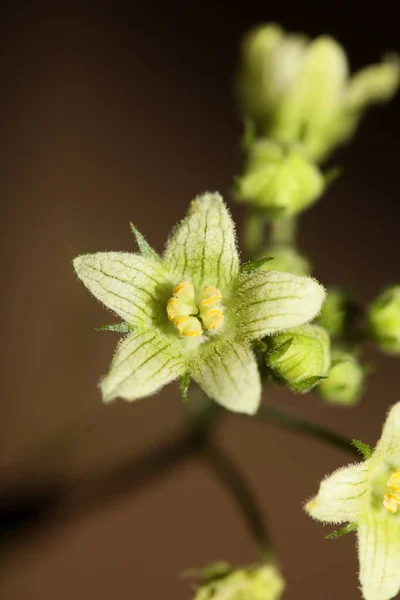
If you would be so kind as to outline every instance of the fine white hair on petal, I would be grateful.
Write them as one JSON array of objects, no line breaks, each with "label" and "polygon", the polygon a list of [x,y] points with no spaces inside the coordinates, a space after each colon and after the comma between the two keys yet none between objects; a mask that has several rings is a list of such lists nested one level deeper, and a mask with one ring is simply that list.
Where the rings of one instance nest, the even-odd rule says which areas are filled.
[{"label": "fine white hair on petal", "polygon": [[76,273],[83,283],[95,297],[127,322],[134,325],[138,325],[151,322],[158,304],[160,293],[167,280],[166,272],[160,262],[143,257],[139,254],[119,252],[100,252],[76,257],[73,262]]},{"label": "fine white hair on petal", "polygon": [[261,383],[256,361],[254,354],[247,344],[242,344],[226,341],[210,347],[209,351],[199,356],[191,365],[191,375],[208,396],[224,407],[235,412],[253,414],[257,411],[261,398]]},{"label": "fine white hair on petal", "polygon": [[390,408],[384,425],[381,437],[376,446],[376,453],[382,455],[400,452],[400,402],[398,402]]},{"label": "fine white hair on petal", "polygon": [[397,517],[387,512],[368,511],[362,518],[358,524],[358,546],[360,566],[360,579],[364,600],[390,600],[396,596],[400,589],[400,522]]},{"label": "fine white hair on petal", "polygon": [[104,401],[108,402],[118,397],[131,401],[153,394],[165,385],[182,375],[186,369],[186,360],[178,340],[164,335],[155,329],[140,329],[130,334],[122,340],[118,346],[108,373],[100,382]]},{"label": "fine white hair on petal", "polygon": [[337,470],[330,475],[326,476],[320,485],[318,493],[313,499],[306,504],[305,509],[308,514],[317,520],[327,523],[337,523],[357,521],[368,495],[369,481],[370,476],[369,471],[369,461],[352,464]]},{"label": "fine white hair on petal", "polygon": [[257,271],[242,278],[238,291],[238,305],[239,319],[243,326],[245,335],[250,339],[259,338],[301,325],[310,321],[319,314],[326,294],[323,286],[311,277],[298,276],[287,273],[275,271]]},{"label": "fine white hair on petal", "polygon": [[238,274],[239,266],[239,258],[236,246],[236,237],[234,224],[229,212],[219,193],[205,193],[192,201],[187,215],[174,230],[166,246],[164,257],[165,264],[168,269],[183,279],[189,279],[197,287],[205,285],[212,285],[222,290],[231,284]]}]

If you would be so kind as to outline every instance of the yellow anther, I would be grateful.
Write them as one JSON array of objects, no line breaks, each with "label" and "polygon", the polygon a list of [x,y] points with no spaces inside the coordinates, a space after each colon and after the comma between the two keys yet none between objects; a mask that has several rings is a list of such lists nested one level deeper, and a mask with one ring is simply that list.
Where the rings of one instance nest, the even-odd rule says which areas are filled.
[{"label": "yellow anther", "polygon": [[400,470],[393,472],[387,483],[387,486],[393,490],[400,491]]},{"label": "yellow anther", "polygon": [[183,336],[188,337],[198,337],[202,335],[203,331],[199,320],[196,317],[184,316],[175,320],[174,323],[176,328]]},{"label": "yellow anther", "polygon": [[213,307],[221,301],[222,297],[220,291],[216,288],[212,286],[205,286],[201,292],[200,297],[200,304],[199,302],[200,310],[203,306],[206,307]]},{"label": "yellow anther", "polygon": [[224,319],[222,312],[218,309],[214,308],[209,311],[205,314],[202,314],[202,319],[206,329],[210,331],[215,329],[220,326]]},{"label": "yellow anther", "polygon": [[216,288],[212,286],[205,286],[200,293],[199,306],[196,305],[194,285],[189,281],[183,281],[174,287],[172,292],[172,296],[167,303],[166,309],[168,316],[180,334],[186,337],[193,336],[197,337],[203,334],[202,322],[206,330],[211,331],[220,326],[224,319],[220,304],[222,297],[220,291]]},{"label": "yellow anther", "polygon": [[195,294],[193,284],[188,281],[184,281],[175,286],[173,290],[173,295],[180,299],[185,300],[189,300],[194,301]]},{"label": "yellow anther", "polygon": [[384,494],[383,505],[390,513],[395,514],[398,512],[400,505],[400,487],[400,471],[398,470],[393,472],[387,482],[387,486],[391,492]]},{"label": "yellow anther", "polygon": [[168,318],[173,321],[177,316],[179,313],[180,315],[178,301],[176,298],[172,298],[168,301],[166,309],[167,310]]},{"label": "yellow anther", "polygon": [[390,513],[395,514],[398,512],[399,505],[400,503],[400,499],[394,495],[392,494],[386,494],[384,495],[383,504],[384,506]]}]

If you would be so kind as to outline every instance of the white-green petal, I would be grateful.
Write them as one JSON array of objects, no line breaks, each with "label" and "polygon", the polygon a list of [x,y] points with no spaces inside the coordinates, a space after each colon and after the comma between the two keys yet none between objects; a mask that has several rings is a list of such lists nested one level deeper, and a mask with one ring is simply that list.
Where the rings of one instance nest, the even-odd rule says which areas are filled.
[{"label": "white-green petal", "polygon": [[369,474],[369,469],[368,462],[363,462],[346,467],[338,470],[322,481],[317,495],[306,504],[305,508],[309,515],[319,521],[330,523],[352,522],[357,520],[367,497]]},{"label": "white-green petal", "polygon": [[100,253],[77,256],[73,262],[75,270],[78,276],[93,295],[100,301],[130,324],[137,325],[150,323],[158,307],[158,300],[167,280],[166,273],[160,262],[131,253],[115,252],[98,252]]},{"label": "white-green petal", "polygon": [[317,281],[309,277],[298,276],[287,273],[273,271],[267,272],[257,271],[243,277],[238,289],[237,308],[241,331],[248,339],[255,339],[307,323],[318,315],[325,297],[325,290]]},{"label": "white-green petal", "polygon": [[178,340],[164,335],[155,329],[141,329],[132,333],[122,340],[118,346],[108,373],[101,381],[100,385],[104,401],[108,402],[118,397],[130,401],[153,394],[165,385],[177,378],[185,372],[186,366],[185,358]]},{"label": "white-green petal", "polygon": [[390,600],[396,596],[400,588],[400,521],[397,517],[386,512],[369,511],[362,518],[358,525],[360,576],[362,591],[365,600]]},{"label": "white-green petal", "polygon": [[190,280],[195,286],[212,285],[222,290],[231,283],[238,273],[239,265],[239,259],[236,244],[234,224],[228,210],[221,197],[218,193],[205,193],[192,201],[188,214],[176,228],[167,244],[164,256],[165,266],[180,280]]},{"label": "white-green petal", "polygon": [[253,414],[257,411],[261,398],[261,383],[256,361],[252,350],[246,345],[226,341],[219,344],[213,344],[201,354],[191,367],[191,375],[208,396],[224,407],[235,412]]},{"label": "white-green petal", "polygon": [[400,402],[397,402],[390,410],[383,428],[382,435],[376,446],[376,453],[382,455],[393,454],[400,451]]}]

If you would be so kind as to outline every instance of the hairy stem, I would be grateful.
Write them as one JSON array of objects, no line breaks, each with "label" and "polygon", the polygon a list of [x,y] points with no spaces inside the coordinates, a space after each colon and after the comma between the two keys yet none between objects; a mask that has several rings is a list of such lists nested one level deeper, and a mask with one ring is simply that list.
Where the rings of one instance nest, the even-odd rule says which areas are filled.
[{"label": "hairy stem", "polygon": [[272,553],[272,548],[262,514],[257,504],[253,494],[249,486],[234,463],[222,449],[210,441],[204,448],[203,455],[209,467],[213,470],[225,487],[230,493],[247,522],[250,531],[257,545],[263,559],[269,558]]},{"label": "hairy stem", "polygon": [[312,437],[346,451],[354,455],[360,456],[358,451],[351,441],[329,430],[324,427],[301,418],[287,413],[274,407],[262,405],[254,418],[261,421],[270,423],[279,427],[294,431],[308,437]]}]

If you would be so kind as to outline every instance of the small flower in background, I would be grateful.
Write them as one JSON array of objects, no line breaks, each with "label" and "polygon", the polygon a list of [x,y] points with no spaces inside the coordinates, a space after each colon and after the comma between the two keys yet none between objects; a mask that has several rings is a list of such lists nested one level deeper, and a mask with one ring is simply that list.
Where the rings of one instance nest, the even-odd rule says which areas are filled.
[{"label": "small flower in background", "polygon": [[291,273],[297,275],[309,275],[311,272],[311,264],[304,255],[300,253],[292,246],[280,244],[282,245],[277,245],[271,246],[265,251],[263,256],[274,259],[265,263],[260,268],[260,270],[267,270]]},{"label": "small flower in background", "polygon": [[331,338],[338,338],[343,335],[354,310],[348,293],[338,288],[328,288],[325,300],[322,307],[321,311],[316,320],[316,322],[327,330]]},{"label": "small flower in background", "polygon": [[198,589],[193,600],[279,600],[283,593],[285,585],[284,581],[277,568],[271,564],[266,564],[234,570],[226,567],[225,572],[213,574],[205,579]]},{"label": "small flower in background", "polygon": [[316,325],[307,324],[278,334],[269,339],[266,360],[268,366],[279,379],[284,381],[294,392],[307,392],[323,378],[327,376],[331,361],[329,336],[324,329]]},{"label": "small flower in background", "polygon": [[369,332],[371,336],[381,349],[389,353],[400,354],[400,285],[395,285],[384,291],[368,308],[367,315]]},{"label": "small flower in background", "polygon": [[256,360],[251,347],[251,341],[309,322],[319,313],[325,296],[324,288],[312,278],[258,269],[259,261],[240,267],[233,221],[219,194],[207,193],[192,201],[187,217],[173,231],[161,259],[134,228],[141,253],[103,252],[78,257],[73,261],[76,273],[93,295],[125,321],[114,328],[128,333],[118,346],[109,371],[100,384],[104,401],[110,401],[117,397],[132,400],[153,394],[166,384],[181,376],[186,383],[192,377],[208,396],[228,409],[251,414],[257,410],[261,396],[261,384]]},{"label": "small flower in background", "polygon": [[271,219],[292,216],[304,211],[317,201],[325,189],[325,177],[317,166],[306,157],[300,148],[285,148],[281,145],[262,138],[250,146],[243,175],[235,179],[235,196],[238,201],[248,203],[263,211]]},{"label": "small flower in background", "polygon": [[388,55],[382,63],[365,67],[350,78],[348,62],[344,49],[331,37],[321,36],[311,41],[304,35],[288,34],[277,25],[267,24],[250,31],[244,38],[241,57],[242,61],[238,83],[238,96],[243,114],[255,121],[261,133],[280,143],[301,144],[310,159],[320,163],[336,146],[348,140],[354,132],[363,114],[370,104],[389,101],[399,87],[400,65],[397,55]]},{"label": "small flower in background", "polygon": [[338,470],[322,482],[317,496],[306,504],[305,510],[314,518],[325,523],[341,523],[346,522],[351,524],[341,532],[357,530],[360,567],[360,580],[365,600],[390,600],[400,591],[400,402],[393,406],[388,415],[381,437],[374,451],[364,444],[357,443],[364,455],[365,461]]},{"label": "small flower in background", "polygon": [[320,396],[330,403],[348,406],[352,406],[359,401],[363,390],[363,386],[365,378],[365,369],[359,362],[354,354],[345,350],[338,348],[332,349],[332,365],[329,371],[327,378],[321,381],[316,388]]}]

